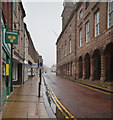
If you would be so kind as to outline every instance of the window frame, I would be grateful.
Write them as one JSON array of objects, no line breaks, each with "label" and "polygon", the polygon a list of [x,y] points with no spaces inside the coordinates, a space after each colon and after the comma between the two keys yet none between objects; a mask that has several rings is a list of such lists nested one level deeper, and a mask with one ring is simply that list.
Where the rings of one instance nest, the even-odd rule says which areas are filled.
[{"label": "window frame", "polygon": [[65,40],[65,56],[67,56],[67,45]]},{"label": "window frame", "polygon": [[82,47],[82,27],[79,31],[79,38],[80,42],[79,40],[79,46]]},{"label": "window frame", "polygon": [[86,43],[89,42],[89,21],[87,21],[85,25],[85,27],[86,29],[85,28],[86,34]]},{"label": "window frame", "polygon": [[86,4],[86,8],[85,8],[86,10],[89,6],[90,2],[87,1]]},{"label": "window frame", "polygon": [[100,33],[100,15],[99,8],[95,13],[95,37],[97,37]]},{"label": "window frame", "polygon": [[72,51],[72,42],[70,38],[69,43],[69,53],[73,52]]},{"label": "window frame", "polygon": [[[111,14],[113,14],[113,9],[111,4],[113,4],[113,1],[110,2],[108,2],[108,28],[112,27],[113,26],[113,23],[110,23],[111,22],[110,19],[112,19],[112,17]],[[111,18],[110,18],[111,15]],[[110,4],[110,3],[112,3]],[[112,9],[111,8],[112,8]]]},{"label": "window frame", "polygon": [[83,9],[81,9],[79,13],[79,19],[81,19],[83,15]]}]

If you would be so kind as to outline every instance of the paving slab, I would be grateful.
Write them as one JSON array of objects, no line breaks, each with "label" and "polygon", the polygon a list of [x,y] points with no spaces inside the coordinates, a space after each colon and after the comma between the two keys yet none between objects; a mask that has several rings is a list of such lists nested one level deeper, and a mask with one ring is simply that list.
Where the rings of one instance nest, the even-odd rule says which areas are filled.
[{"label": "paving slab", "polygon": [[7,102],[4,106],[2,110],[2,118],[25,118],[23,119],[32,118],[49,118],[48,114],[45,107],[42,95],[42,91],[41,93],[41,97],[39,99],[38,94],[38,76],[36,75],[35,77],[31,77],[25,82],[26,83],[20,86],[20,87],[15,89],[10,95],[8,98]]}]

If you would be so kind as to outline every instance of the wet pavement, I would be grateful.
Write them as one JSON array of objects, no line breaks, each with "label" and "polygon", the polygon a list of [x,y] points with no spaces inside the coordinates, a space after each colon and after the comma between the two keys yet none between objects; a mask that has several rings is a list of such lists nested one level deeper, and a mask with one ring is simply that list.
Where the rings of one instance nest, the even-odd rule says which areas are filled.
[{"label": "wet pavement", "polygon": [[25,84],[22,85],[18,88],[13,91],[9,97],[6,104],[4,106],[2,110],[2,118],[49,118],[48,114],[44,105],[44,101],[42,95],[42,89],[41,91],[41,95],[39,99],[38,94],[38,76],[33,77],[29,78],[29,80],[27,80]]},{"label": "wet pavement", "polygon": [[50,85],[52,89],[56,96],[63,105],[71,114],[75,116],[75,118],[111,118],[113,109],[113,97],[112,95],[108,95],[92,89],[90,89],[87,87],[82,86],[73,82],[69,80],[64,79],[59,77],[54,74],[49,73],[45,73],[47,74],[44,74],[45,82]]}]

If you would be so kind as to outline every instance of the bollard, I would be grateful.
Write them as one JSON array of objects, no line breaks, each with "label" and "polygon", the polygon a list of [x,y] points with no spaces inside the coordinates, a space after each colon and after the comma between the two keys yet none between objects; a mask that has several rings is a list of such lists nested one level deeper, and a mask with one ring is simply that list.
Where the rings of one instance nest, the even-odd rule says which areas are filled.
[{"label": "bollard", "polygon": [[40,79],[39,86],[39,92],[38,97],[40,97],[41,85],[41,68],[39,74]]}]

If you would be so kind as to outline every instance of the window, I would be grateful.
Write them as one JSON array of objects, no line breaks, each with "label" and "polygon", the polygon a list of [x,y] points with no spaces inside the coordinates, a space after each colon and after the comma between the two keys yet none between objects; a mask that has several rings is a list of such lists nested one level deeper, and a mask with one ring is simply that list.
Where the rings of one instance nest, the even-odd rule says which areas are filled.
[{"label": "window", "polygon": [[13,81],[17,81],[17,68],[18,70],[17,64],[13,64]]},{"label": "window", "polygon": [[81,27],[79,34],[80,32],[80,48],[82,45],[82,29]]},{"label": "window", "polygon": [[69,52],[71,53],[72,52],[71,43],[71,39],[69,42]]},{"label": "window", "polygon": [[89,40],[89,20],[86,24],[86,42],[90,41]]},{"label": "window", "polygon": [[113,1],[111,2],[109,2],[108,5],[108,28],[110,28],[113,24]]},{"label": "window", "polygon": [[19,24],[18,25],[18,29],[20,29],[20,8],[18,8],[18,20]]},{"label": "window", "polygon": [[67,55],[67,51],[66,40],[65,43],[65,57]]},{"label": "window", "polygon": [[71,24],[70,26],[70,31],[71,29]]},{"label": "window", "polygon": [[86,2],[86,10],[89,6],[89,2]]},{"label": "window", "polygon": [[95,37],[99,35],[99,9],[95,14]]},{"label": "window", "polygon": [[62,50],[62,59],[63,57],[63,45],[61,46]]},{"label": "window", "polygon": [[82,18],[83,14],[83,10],[81,10],[79,16],[80,20]]},{"label": "window", "polygon": [[66,37],[67,35],[67,30],[65,33]]}]

